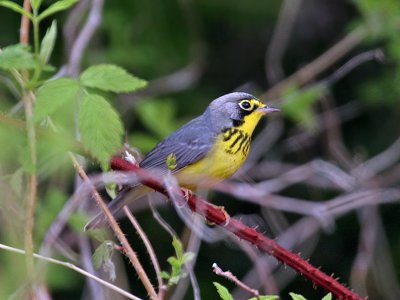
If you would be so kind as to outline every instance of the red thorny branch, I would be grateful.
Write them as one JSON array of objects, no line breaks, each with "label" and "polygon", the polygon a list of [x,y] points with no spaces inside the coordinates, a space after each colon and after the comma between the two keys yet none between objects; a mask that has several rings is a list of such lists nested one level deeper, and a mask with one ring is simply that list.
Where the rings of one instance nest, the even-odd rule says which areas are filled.
[{"label": "red thorny branch", "polygon": [[[208,221],[216,224],[235,235],[239,238],[247,241],[252,244],[260,250],[275,257],[279,261],[295,270],[300,274],[311,280],[312,282],[330,292],[339,299],[353,300],[358,300],[363,299],[340,283],[335,279],[316,268],[296,254],[289,251],[282,247],[275,241],[267,237],[253,228],[247,226],[238,220],[231,218],[223,208],[213,205],[193,194],[188,194],[181,190],[182,196],[184,196],[190,209],[204,217]],[[111,161],[111,168],[115,170],[135,172],[140,177],[143,184],[167,196],[170,196],[161,181],[136,165],[129,162],[119,157],[114,156]]]}]

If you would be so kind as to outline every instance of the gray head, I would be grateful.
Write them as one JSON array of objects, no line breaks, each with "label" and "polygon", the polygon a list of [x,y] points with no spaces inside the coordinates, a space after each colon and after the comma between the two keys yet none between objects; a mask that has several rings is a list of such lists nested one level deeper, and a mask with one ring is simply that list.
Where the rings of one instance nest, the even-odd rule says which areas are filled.
[{"label": "gray head", "polygon": [[212,101],[208,107],[204,114],[209,118],[212,123],[214,128],[218,130],[225,128],[234,126],[235,127],[241,126],[249,117],[250,115],[255,118],[250,122],[254,123],[254,128],[262,116],[268,113],[280,110],[273,108],[267,106],[251,94],[240,92],[234,92],[222,96]]}]

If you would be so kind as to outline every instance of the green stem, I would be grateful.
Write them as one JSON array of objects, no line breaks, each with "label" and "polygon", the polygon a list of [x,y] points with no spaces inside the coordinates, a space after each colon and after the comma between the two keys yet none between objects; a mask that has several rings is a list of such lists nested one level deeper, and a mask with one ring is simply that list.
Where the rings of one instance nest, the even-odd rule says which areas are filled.
[{"label": "green stem", "polygon": [[40,77],[43,67],[42,63],[40,59],[40,50],[39,29],[39,25],[38,14],[36,9],[33,9],[33,16],[32,21],[33,29],[34,49],[34,54],[36,62],[36,66],[31,83],[33,84],[33,87]]}]

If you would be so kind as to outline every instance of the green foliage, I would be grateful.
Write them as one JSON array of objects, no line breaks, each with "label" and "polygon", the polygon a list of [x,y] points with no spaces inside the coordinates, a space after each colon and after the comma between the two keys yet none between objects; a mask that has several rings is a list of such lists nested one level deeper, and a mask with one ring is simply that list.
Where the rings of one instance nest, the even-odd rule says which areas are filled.
[{"label": "green foliage", "polygon": [[109,277],[111,281],[115,281],[116,275],[115,266],[111,259],[114,251],[115,245],[112,241],[106,240],[99,245],[95,251],[92,257],[92,262],[96,269],[99,269],[101,266],[105,272],[109,273]]},{"label": "green foliage", "polygon": [[26,16],[32,19],[32,17],[33,17],[31,13],[27,11],[22,7],[16,3],[12,1],[9,1],[3,0],[1,1],[0,2],[0,6],[6,7],[18,13]]},{"label": "green foliage", "polygon": [[61,78],[46,82],[38,91],[35,105],[34,110],[34,120],[39,121],[43,120],[46,116],[51,116],[58,110],[62,108],[66,105],[75,106],[77,94],[80,88],[78,84],[75,80],[67,78]]},{"label": "green foliage", "polygon": [[144,87],[147,85],[147,82],[132,75],[128,73],[122,68],[114,65],[106,64],[101,64],[99,65],[91,66],[83,72],[80,78],[81,83],[87,87],[96,88],[106,91],[110,91],[119,93],[122,92],[132,92]]},{"label": "green foliage", "polygon": [[51,5],[41,13],[38,17],[38,21],[40,21],[45,18],[60,11],[66,10],[80,0],[59,0]]},{"label": "green foliage", "polygon": [[[216,288],[219,295],[222,300],[234,300],[233,297],[227,288],[221,284],[217,282],[213,282],[213,283]],[[275,300],[279,299],[279,297],[275,295],[259,295],[261,296],[249,298],[251,299],[248,300]]]},{"label": "green foliage", "polygon": [[55,20],[54,20],[51,25],[49,29],[47,31],[41,43],[40,51],[40,55],[41,63],[44,65],[48,62],[53,50],[57,34],[57,24]]},{"label": "green foliage", "polygon": [[30,47],[25,45],[19,44],[7,46],[0,53],[0,69],[9,70],[7,71],[14,69],[18,70],[25,69],[25,70],[30,69],[34,69],[36,65],[33,55],[30,51]]},{"label": "green foliage", "polygon": [[88,214],[83,213],[78,211],[78,212],[73,213],[70,217],[68,221],[69,226],[74,230],[79,233],[83,232],[82,231],[82,227],[83,229],[89,219],[87,215]]},{"label": "green foliage", "polygon": [[110,156],[116,152],[120,148],[122,144],[123,126],[118,114],[106,100],[101,96],[94,94],[87,94],[83,99],[79,111],[79,127],[83,143],[85,147],[92,155],[98,159],[104,169],[107,168]]},{"label": "green foliage", "polygon": [[307,300],[306,298],[299,294],[297,294],[292,292],[288,294],[291,296],[292,300]]},{"label": "green foliage", "polygon": [[382,36],[389,36],[398,35],[398,17],[400,14],[400,5],[399,1],[395,0],[383,0],[379,1],[369,0],[353,0],[363,15],[365,20],[365,23],[372,34],[372,37],[378,38]]},{"label": "green foliage", "polygon": [[324,87],[320,86],[315,86],[301,90],[297,90],[293,88],[288,89],[285,93],[286,97],[281,107],[283,113],[291,119],[296,122],[300,122],[305,128],[309,129],[313,129],[316,125],[315,120],[315,116],[312,109],[312,105],[318,100],[325,91]]},{"label": "green foliage", "polygon": [[213,282],[213,283],[216,288],[219,295],[222,300],[234,300],[232,296],[226,287],[222,285],[217,282]]},{"label": "green foliage", "polygon": [[190,262],[194,258],[194,254],[190,252],[183,252],[182,242],[175,236],[173,236],[172,244],[175,251],[175,256],[172,256],[167,259],[168,262],[171,266],[171,272],[162,271],[160,275],[163,278],[168,280],[168,285],[170,286],[178,283],[180,279],[187,277],[187,273],[183,270],[184,264]]},{"label": "green foliage", "polygon": [[42,2],[42,0],[30,0],[32,7],[34,10],[38,10]]},{"label": "green foliage", "polygon": [[36,213],[37,214],[35,230],[37,240],[41,241],[48,230],[50,226],[62,208],[68,197],[61,191],[52,187],[46,194],[43,200],[38,202]]},{"label": "green foliage", "polygon": [[332,295],[333,294],[329,293],[323,297],[322,300],[332,300]]}]

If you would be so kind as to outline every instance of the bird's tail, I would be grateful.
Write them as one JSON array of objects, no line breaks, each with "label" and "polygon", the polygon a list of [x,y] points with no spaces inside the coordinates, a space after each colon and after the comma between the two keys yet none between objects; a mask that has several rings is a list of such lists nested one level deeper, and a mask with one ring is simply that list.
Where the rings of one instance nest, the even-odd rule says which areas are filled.
[{"label": "bird's tail", "polygon": [[[124,189],[120,192],[118,194],[108,205],[108,207],[113,216],[114,216],[126,205],[142,197],[148,193],[149,189],[142,185],[137,185],[137,186]],[[88,230],[102,227],[107,224],[106,218],[104,214],[101,212],[98,214],[85,225],[84,230],[86,231]]]}]

